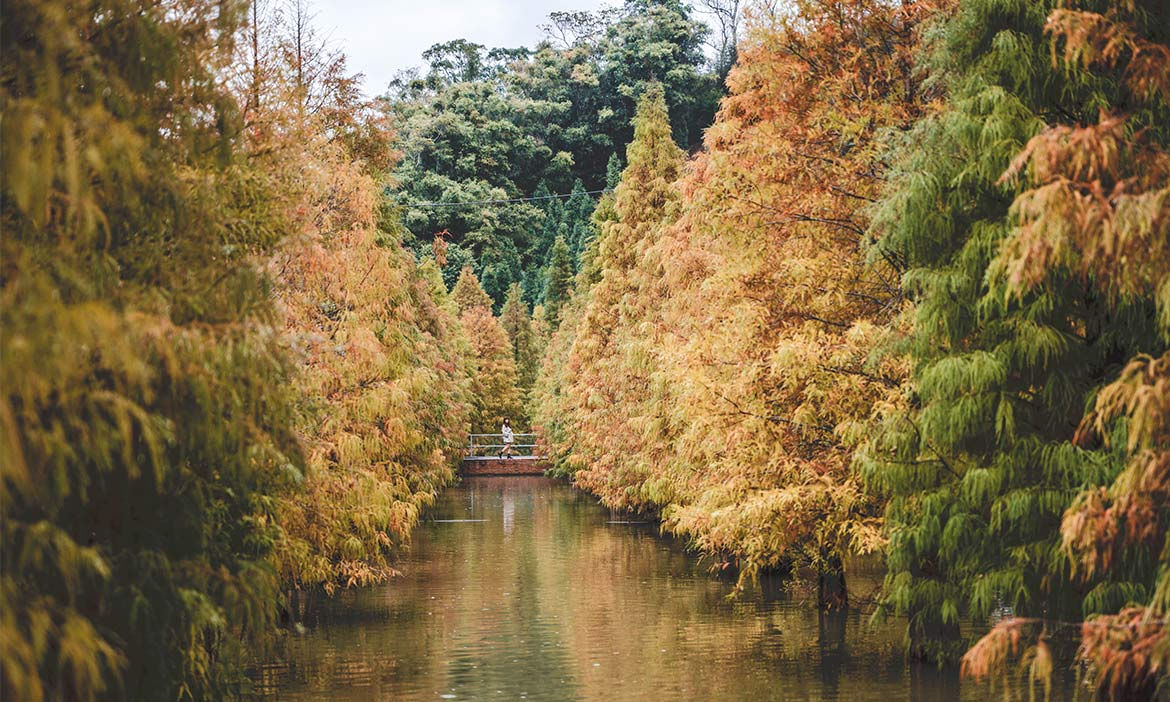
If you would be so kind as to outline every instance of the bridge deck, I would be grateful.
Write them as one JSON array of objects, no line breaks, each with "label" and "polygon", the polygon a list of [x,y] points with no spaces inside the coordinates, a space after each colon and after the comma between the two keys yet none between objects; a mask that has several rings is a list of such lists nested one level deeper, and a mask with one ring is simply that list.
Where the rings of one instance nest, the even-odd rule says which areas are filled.
[{"label": "bridge deck", "polygon": [[462,466],[462,474],[467,475],[542,475],[546,467],[542,457],[533,456],[518,456],[506,459],[493,456],[479,456],[464,458]]},{"label": "bridge deck", "polygon": [[[470,434],[466,453],[463,460],[461,472],[465,475],[542,475],[546,467],[544,457],[528,453],[504,458],[498,455],[504,448],[502,434]],[[512,450],[532,452],[537,449],[536,435],[532,433],[514,433],[513,438]]]}]

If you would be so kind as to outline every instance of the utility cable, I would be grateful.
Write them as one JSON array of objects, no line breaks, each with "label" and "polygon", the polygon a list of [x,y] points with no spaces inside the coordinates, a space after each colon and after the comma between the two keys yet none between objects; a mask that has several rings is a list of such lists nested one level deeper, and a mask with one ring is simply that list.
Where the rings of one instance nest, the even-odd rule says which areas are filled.
[{"label": "utility cable", "polygon": [[[571,197],[573,193],[566,194],[555,194],[516,198],[496,199],[456,202],[426,202],[402,203],[401,206],[409,208],[425,208],[429,207],[436,208],[468,206],[495,204],[508,204],[553,199],[562,199]],[[596,190],[584,191],[585,195],[594,195],[610,191],[610,188]]]}]

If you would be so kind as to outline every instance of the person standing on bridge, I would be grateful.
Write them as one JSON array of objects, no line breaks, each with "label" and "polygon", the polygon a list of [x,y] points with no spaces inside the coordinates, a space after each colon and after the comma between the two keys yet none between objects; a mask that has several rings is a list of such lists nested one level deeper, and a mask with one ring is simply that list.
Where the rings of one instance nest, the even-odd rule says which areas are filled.
[{"label": "person standing on bridge", "polygon": [[505,418],[501,429],[501,433],[504,447],[499,456],[510,460],[512,454],[514,439],[514,434],[510,424],[509,420]]}]

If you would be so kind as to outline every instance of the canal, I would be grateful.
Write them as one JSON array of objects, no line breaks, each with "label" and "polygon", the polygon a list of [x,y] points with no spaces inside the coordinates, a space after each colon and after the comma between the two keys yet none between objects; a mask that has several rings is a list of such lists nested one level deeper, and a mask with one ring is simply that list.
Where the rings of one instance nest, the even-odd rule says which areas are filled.
[{"label": "canal", "polygon": [[[382,586],[346,591],[323,604],[303,635],[290,637],[253,675],[262,698],[297,701],[530,700],[648,701],[653,700],[983,700],[989,691],[969,684],[960,688],[956,672],[909,664],[902,656],[900,623],[872,626],[863,612],[832,615],[819,614],[803,594],[770,579],[733,598],[734,580],[712,575],[709,562],[700,562],[650,524],[629,523],[568,486],[542,477],[471,478],[447,490],[416,533],[414,547],[398,566],[403,575]],[[856,586],[865,590],[870,583],[859,577]]]}]

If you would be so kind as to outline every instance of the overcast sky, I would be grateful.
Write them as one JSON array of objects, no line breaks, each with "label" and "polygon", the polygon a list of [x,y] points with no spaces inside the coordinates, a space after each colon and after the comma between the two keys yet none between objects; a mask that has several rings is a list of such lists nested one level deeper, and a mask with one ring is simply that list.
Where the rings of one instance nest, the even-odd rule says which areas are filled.
[{"label": "overcast sky", "polygon": [[422,64],[421,53],[433,44],[461,37],[491,47],[534,46],[543,36],[537,25],[544,24],[550,11],[593,10],[618,2],[599,0],[314,0],[315,24],[331,40],[331,45],[347,54],[350,70],[365,74],[365,90],[370,97],[380,94],[397,71]]}]

